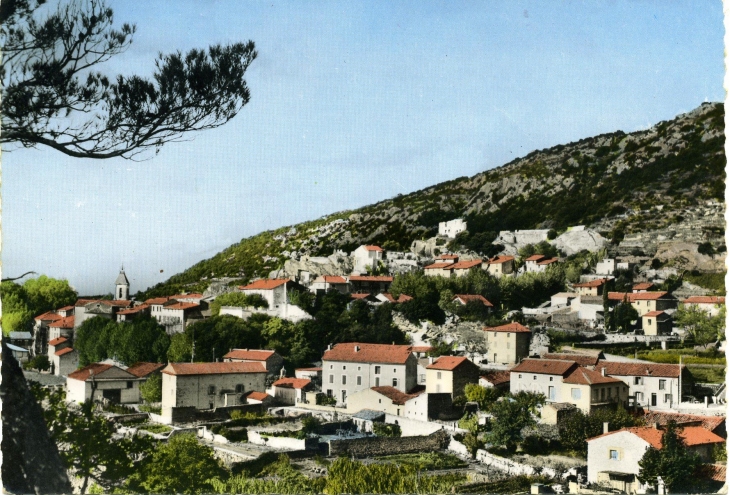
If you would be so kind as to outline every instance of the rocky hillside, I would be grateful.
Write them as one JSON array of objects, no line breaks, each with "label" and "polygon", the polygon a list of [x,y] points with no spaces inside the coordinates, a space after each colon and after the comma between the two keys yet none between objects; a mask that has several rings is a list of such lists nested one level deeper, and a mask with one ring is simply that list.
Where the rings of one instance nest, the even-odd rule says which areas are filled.
[{"label": "rocky hillside", "polygon": [[[689,251],[696,253],[698,244],[710,243],[700,250],[724,251],[724,187],[726,159],[724,153],[724,109],[721,103],[706,103],[691,112],[658,124],[647,130],[628,134],[618,131],[534,152],[500,167],[469,177],[463,177],[355,210],[336,213],[317,220],[262,233],[245,239],[145,292],[145,296],[177,292],[181,289],[204,289],[213,279],[246,280],[266,276],[273,270],[281,268],[287,260],[330,255],[337,250],[349,252],[362,243],[376,243],[389,250],[407,251],[413,241],[435,236],[440,221],[462,217],[467,220],[469,232],[458,240],[475,253],[485,252],[500,231],[539,228],[561,231],[572,225],[586,225],[612,241],[609,252],[654,257],[658,250],[666,259],[671,253],[665,243],[673,239],[690,244]],[[709,263],[704,269],[715,269],[715,264]]]}]

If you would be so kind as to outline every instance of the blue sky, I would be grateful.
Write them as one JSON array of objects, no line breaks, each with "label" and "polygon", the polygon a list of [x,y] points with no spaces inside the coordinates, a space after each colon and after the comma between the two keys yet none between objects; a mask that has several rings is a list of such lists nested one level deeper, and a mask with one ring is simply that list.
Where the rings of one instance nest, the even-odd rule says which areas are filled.
[{"label": "blue sky", "polygon": [[117,23],[136,22],[137,33],[129,50],[103,66],[108,74],[150,74],[157,53],[253,39],[260,55],[246,74],[252,101],[227,125],[169,145],[146,161],[73,159],[47,149],[3,151],[2,176],[3,277],[31,270],[68,280],[82,293],[110,292],[121,263],[125,266],[134,292],[163,280],[243,238],[270,229],[361,206],[460,176],[470,176],[539,149],[614,130],[634,131],[695,108],[704,101],[724,100],[722,5],[720,1],[406,2],[258,2],[181,0],[149,2],[110,0]]}]

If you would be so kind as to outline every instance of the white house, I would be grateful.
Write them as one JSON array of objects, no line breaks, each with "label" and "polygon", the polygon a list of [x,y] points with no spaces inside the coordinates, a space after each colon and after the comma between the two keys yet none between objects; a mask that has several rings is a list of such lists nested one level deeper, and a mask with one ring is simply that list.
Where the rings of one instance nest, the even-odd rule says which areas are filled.
[{"label": "white house", "polygon": [[613,275],[616,270],[616,260],[612,258],[605,258],[597,263],[595,271],[599,275]]},{"label": "white house", "polygon": [[216,362],[212,363],[170,363],[162,371],[162,417],[173,417],[173,408],[194,408],[199,410],[238,405],[247,403],[245,393],[252,391],[264,391],[267,372],[263,365],[259,362]]},{"label": "white house", "polygon": [[114,365],[99,363],[93,363],[81,369],[68,374],[66,383],[67,401],[81,403],[87,400],[97,401],[106,400],[116,403],[138,403],[140,399],[139,385],[142,380],[134,375]]},{"label": "white house", "polygon": [[336,290],[343,294],[348,294],[350,291],[350,285],[348,281],[341,276],[323,275],[316,278],[312,283],[309,288],[310,291],[316,294],[322,294],[332,290]]},{"label": "white house", "polygon": [[56,376],[66,376],[77,369],[79,364],[79,359],[78,352],[72,348],[69,340],[65,337],[58,337],[48,342],[48,355],[51,366],[52,373]]},{"label": "white house", "polygon": [[225,306],[221,308],[220,314],[230,314],[246,320],[253,313],[261,313],[295,322],[305,319],[311,319],[311,315],[299,307],[291,303],[289,296],[292,291],[302,292],[307,290],[304,286],[286,278],[278,279],[264,279],[255,281],[245,286],[239,286],[238,290],[248,295],[260,295],[267,303],[269,307],[265,309],[253,308],[242,308]]},{"label": "white house", "polygon": [[74,329],[75,315],[63,317],[52,322],[48,326],[48,338],[52,340],[61,337],[71,337]]},{"label": "white house", "polygon": [[[628,385],[630,401],[637,406],[652,407],[657,407],[661,409],[668,409],[676,405],[680,397],[679,389],[680,385],[680,366],[674,364],[640,363],[601,361],[596,366],[597,372],[605,370],[605,374],[619,379]],[[682,389],[685,393],[690,387],[690,376],[684,364],[681,368],[682,380]]]},{"label": "white house", "polygon": [[272,350],[254,349],[233,349],[227,353],[223,357],[224,362],[258,362],[262,364],[269,374],[278,375],[281,369],[284,365],[284,360],[279,354]]},{"label": "white house", "polygon": [[276,398],[279,404],[288,405],[292,406],[297,404],[303,402],[305,392],[312,389],[313,387],[312,381],[308,379],[292,378],[282,378],[272,383],[272,396]]},{"label": "white house", "polygon": [[370,344],[366,343],[351,342],[338,344],[324,352],[322,360],[322,389],[330,396],[336,397],[339,403],[343,404],[347,402],[347,397],[355,392],[373,387],[386,386],[391,386],[406,394],[416,386],[417,359],[413,354],[409,345]]},{"label": "white house", "polygon": [[560,260],[557,258],[551,258],[541,254],[535,254],[525,259],[525,272],[531,272],[538,273],[543,272],[551,265],[558,262]]},{"label": "white house", "polygon": [[507,275],[514,274],[515,260],[514,256],[500,255],[484,261],[481,268],[485,269],[490,274],[498,278]]},{"label": "white house", "polygon": [[719,296],[692,296],[682,301],[685,306],[694,306],[707,312],[712,316],[716,316],[720,312],[721,307],[725,305],[725,297]]},{"label": "white house", "polygon": [[449,238],[454,238],[460,233],[467,230],[467,224],[462,218],[453,220],[439,223],[439,236],[445,236]]},{"label": "white house", "polygon": [[[594,483],[629,494],[644,493],[648,487],[640,483],[637,478],[640,469],[639,462],[650,447],[661,449],[663,430],[651,427],[633,427],[625,428],[588,439],[587,478],[589,483]],[[682,429],[679,434],[688,450],[695,452],[706,462],[711,460],[712,449],[716,445],[724,444],[725,440],[704,428],[697,426],[690,426]]]},{"label": "white house", "polygon": [[353,268],[353,272],[360,274],[371,272],[377,269],[379,262],[383,260],[384,251],[381,247],[373,245],[361,245],[350,254],[354,259]]},{"label": "white house", "polygon": [[403,416],[410,417],[424,421],[428,421],[428,403],[425,397],[419,402],[413,400],[425,395],[422,388],[410,394],[401,391],[391,386],[379,386],[361,390],[352,394],[348,399],[348,410],[353,411],[359,411],[365,409],[379,411],[396,416]]}]

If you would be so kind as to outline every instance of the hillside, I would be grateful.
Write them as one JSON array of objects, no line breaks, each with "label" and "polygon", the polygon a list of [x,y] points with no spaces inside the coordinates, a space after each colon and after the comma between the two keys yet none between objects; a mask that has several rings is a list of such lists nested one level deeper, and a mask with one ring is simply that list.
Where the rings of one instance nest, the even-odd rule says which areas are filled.
[{"label": "hillside", "polygon": [[458,240],[475,253],[485,252],[500,230],[551,228],[559,231],[573,225],[590,226],[612,241],[613,252],[628,251],[649,256],[657,255],[656,234],[642,240],[642,233],[673,231],[676,225],[689,222],[684,230],[699,229],[699,236],[724,250],[724,227],[721,222],[699,223],[693,220],[707,214],[701,208],[707,201],[724,202],[725,159],[724,150],[724,109],[721,103],[705,103],[691,112],[657,124],[649,129],[628,134],[618,131],[530,153],[503,166],[468,177],[459,178],[355,210],[336,213],[316,220],[261,233],[243,240],[139,295],[145,297],[174,293],[183,290],[203,290],[213,278],[229,277],[243,281],[266,276],[290,258],[328,255],[338,248],[347,252],[364,243],[378,244],[390,250],[407,251],[414,240],[431,237],[437,232],[438,222],[463,217],[467,220],[469,232]]}]

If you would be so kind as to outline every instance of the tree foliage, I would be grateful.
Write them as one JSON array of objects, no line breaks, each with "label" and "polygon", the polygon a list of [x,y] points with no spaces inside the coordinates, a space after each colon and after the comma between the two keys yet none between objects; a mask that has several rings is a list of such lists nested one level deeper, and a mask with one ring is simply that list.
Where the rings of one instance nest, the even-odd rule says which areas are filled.
[{"label": "tree foliage", "polygon": [[504,447],[512,452],[522,438],[521,432],[523,428],[533,426],[537,423],[535,417],[539,405],[543,404],[546,398],[542,395],[530,392],[521,391],[515,394],[510,394],[491,406],[491,412],[494,418],[492,425],[492,429],[488,434],[487,439],[492,445]]},{"label": "tree foliage", "polygon": [[693,475],[700,462],[699,455],[688,451],[680,435],[677,425],[673,422],[669,422],[663,432],[661,450],[651,446],[645,453],[639,463],[640,468],[638,478],[643,483],[656,485],[658,477],[662,479],[668,492],[689,489],[693,486],[694,479]]},{"label": "tree foliage", "polygon": [[560,442],[564,448],[585,456],[587,452],[587,444],[586,439],[602,434],[604,421],[609,424],[609,431],[614,431],[622,428],[640,425],[642,421],[629,414],[620,404],[616,409],[602,408],[593,410],[588,416],[579,410],[575,411],[562,422],[559,427]]},{"label": "tree foliage", "polygon": [[636,323],[640,318],[638,312],[626,299],[615,307],[611,316],[612,322],[612,326],[623,333],[625,333],[632,331]]},{"label": "tree foliage", "polygon": [[465,385],[464,394],[467,401],[477,403],[481,411],[489,412],[492,407],[503,394],[502,390],[492,387],[485,387],[473,383]]},{"label": "tree foliage", "polygon": [[140,386],[140,393],[145,402],[150,403],[156,403],[162,401],[162,378],[160,373],[152,373]]},{"label": "tree foliage", "polygon": [[706,345],[710,343],[724,338],[725,330],[725,320],[726,312],[725,305],[722,305],[717,315],[713,316],[696,305],[685,305],[681,304],[675,315],[675,320],[678,326],[683,327],[692,338],[697,345]]},{"label": "tree foliage", "polygon": [[130,365],[136,362],[165,362],[170,344],[170,339],[163,328],[153,318],[147,317],[136,318],[130,322],[118,323],[102,317],[98,316],[84,321],[75,332],[74,348],[79,352],[79,361],[82,366],[109,358],[114,358],[125,364]]},{"label": "tree foliage", "polygon": [[243,75],[257,55],[252,42],[212,46],[206,50],[193,49],[186,54],[179,52],[158,56],[152,78],[148,79],[136,75],[111,78],[99,71],[100,66],[129,47],[136,29],[134,25],[124,24],[118,29],[113,28],[113,11],[101,0],[78,0],[60,4],[53,10],[40,8],[44,0],[6,0],[0,13],[3,56],[0,74],[3,84],[1,110],[3,131],[0,143],[14,143],[24,147],[47,146],[70,156],[88,158],[131,157],[150,149],[159,150],[163,143],[180,140],[188,132],[218,127],[233,118],[251,98]]},{"label": "tree foliage", "polygon": [[3,306],[2,317],[3,331],[6,335],[11,331],[19,331],[28,330],[34,317],[48,311],[74,304],[77,299],[77,294],[70,286],[67,280],[56,279],[42,275],[38,278],[30,279],[21,285],[11,281],[3,281],[0,287],[0,294]]},{"label": "tree foliage", "polygon": [[217,296],[216,299],[210,304],[211,314],[214,316],[219,315],[221,306],[230,306],[246,308],[246,307],[255,308],[268,308],[268,302],[261,296],[257,294],[246,294],[242,292],[230,292]]}]

